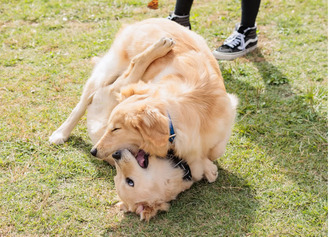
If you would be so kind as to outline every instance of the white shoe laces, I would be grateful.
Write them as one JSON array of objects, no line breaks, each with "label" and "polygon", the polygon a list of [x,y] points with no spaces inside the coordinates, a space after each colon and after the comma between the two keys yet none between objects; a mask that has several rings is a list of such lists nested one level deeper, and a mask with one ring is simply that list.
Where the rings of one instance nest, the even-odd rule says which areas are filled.
[{"label": "white shoe laces", "polygon": [[240,47],[239,45],[238,49],[243,50],[245,47],[245,39],[244,41],[245,35],[240,33],[236,31],[231,35],[224,41],[224,45],[226,45],[230,47],[231,48],[233,48],[240,44]]}]

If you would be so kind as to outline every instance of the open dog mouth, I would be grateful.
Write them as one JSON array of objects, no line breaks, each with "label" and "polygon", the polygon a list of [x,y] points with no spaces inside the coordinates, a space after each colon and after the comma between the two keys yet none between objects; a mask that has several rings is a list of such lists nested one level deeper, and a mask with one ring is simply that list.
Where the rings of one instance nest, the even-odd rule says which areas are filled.
[{"label": "open dog mouth", "polygon": [[145,151],[143,150],[139,150],[137,154],[135,156],[136,160],[140,167],[146,169],[148,167],[149,161],[149,154],[145,153]]}]

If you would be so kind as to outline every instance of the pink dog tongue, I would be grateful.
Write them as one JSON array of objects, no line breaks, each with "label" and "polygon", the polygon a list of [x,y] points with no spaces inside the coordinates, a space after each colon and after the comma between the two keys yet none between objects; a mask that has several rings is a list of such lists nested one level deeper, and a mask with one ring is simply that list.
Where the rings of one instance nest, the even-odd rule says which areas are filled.
[{"label": "pink dog tongue", "polygon": [[145,152],[143,150],[139,150],[137,155],[136,158],[137,161],[142,168],[145,168]]}]

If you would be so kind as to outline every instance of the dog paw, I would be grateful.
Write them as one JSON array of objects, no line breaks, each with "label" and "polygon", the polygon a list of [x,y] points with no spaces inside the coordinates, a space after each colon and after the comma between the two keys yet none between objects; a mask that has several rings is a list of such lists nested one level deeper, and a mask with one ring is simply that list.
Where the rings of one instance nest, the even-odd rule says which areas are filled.
[{"label": "dog paw", "polygon": [[164,37],[160,39],[159,44],[163,46],[162,47],[172,48],[175,44],[175,42],[172,38]]},{"label": "dog paw", "polygon": [[56,131],[49,137],[49,141],[51,144],[60,145],[58,144],[62,144],[69,138],[65,136],[64,135],[64,134],[60,132]]},{"label": "dog paw", "polygon": [[207,165],[205,167],[204,174],[209,183],[215,182],[218,176],[218,170],[217,166],[210,161],[208,159]]},{"label": "dog paw", "polygon": [[121,211],[125,212],[125,213],[129,211],[128,207],[122,202],[120,202],[115,205],[115,206],[119,208]]},{"label": "dog paw", "polygon": [[155,50],[157,51],[158,57],[166,55],[174,46],[175,44],[174,40],[172,38],[164,37],[163,36],[154,46]]},{"label": "dog paw", "polygon": [[96,57],[92,57],[91,60],[92,65],[95,65],[99,63],[101,59],[101,57],[94,56]]}]

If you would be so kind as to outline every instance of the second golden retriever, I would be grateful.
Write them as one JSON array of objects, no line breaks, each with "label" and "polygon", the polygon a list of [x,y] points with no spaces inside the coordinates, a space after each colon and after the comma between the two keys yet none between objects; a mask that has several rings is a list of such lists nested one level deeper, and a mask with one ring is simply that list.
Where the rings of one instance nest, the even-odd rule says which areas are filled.
[{"label": "second golden retriever", "polygon": [[118,204],[121,209],[126,212],[133,212],[138,214],[142,220],[147,220],[156,215],[158,211],[168,211],[170,206],[169,202],[175,199],[178,194],[191,187],[193,183],[192,174],[186,162],[175,156],[172,151],[168,152],[165,158],[160,158],[146,154],[141,149],[136,156],[127,150],[123,149],[113,154],[115,162],[117,173],[114,179],[117,192],[121,200]]}]

